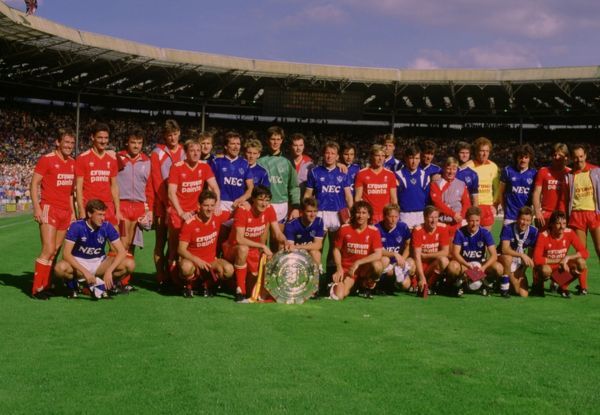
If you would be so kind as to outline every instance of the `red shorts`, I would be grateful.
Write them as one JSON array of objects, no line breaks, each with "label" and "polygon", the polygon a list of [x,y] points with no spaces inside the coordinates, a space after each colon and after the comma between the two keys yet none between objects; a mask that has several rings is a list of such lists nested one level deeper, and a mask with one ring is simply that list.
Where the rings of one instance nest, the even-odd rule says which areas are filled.
[{"label": "red shorts", "polygon": [[179,230],[180,230],[183,225],[183,221],[174,208],[169,206],[167,209],[167,226],[172,229]]},{"label": "red shorts", "polygon": [[485,227],[488,226],[492,226],[494,223],[495,219],[492,207],[492,205],[479,205],[481,212],[480,225]]},{"label": "red shorts", "polygon": [[63,231],[67,230],[71,222],[72,213],[72,209],[65,209],[53,206],[45,203],[41,203],[42,211],[42,223],[52,225],[56,230]]},{"label": "red shorts", "polygon": [[131,201],[127,200],[120,200],[120,211],[123,217],[123,219],[127,220],[131,222],[136,222],[141,217],[145,215],[145,206],[144,202]]},{"label": "red shorts", "polygon": [[587,232],[588,230],[592,230],[600,226],[600,215],[594,211],[572,211],[568,223],[569,227]]},{"label": "red shorts", "polygon": [[[114,204],[112,201],[108,202],[109,201],[103,201],[103,202],[107,207],[105,214],[105,221],[106,221],[110,223],[118,229],[118,222],[116,217]],[[84,207],[86,206],[88,201],[84,199]]]},{"label": "red shorts", "polygon": [[342,266],[344,273],[344,275],[348,275],[351,278],[356,281],[356,280],[369,277],[372,275],[372,270],[369,266],[369,264],[364,264],[360,266],[359,266],[355,274],[350,276],[349,271],[349,267]]},{"label": "red shorts", "polygon": [[[261,254],[260,250],[256,248],[249,248],[248,255],[246,261],[249,273],[255,275],[259,274],[258,273]],[[227,242],[224,242],[222,248],[223,246],[223,258],[233,264],[235,264],[235,245],[231,245]]]},{"label": "red shorts", "polygon": [[422,261],[422,266],[424,275],[427,276],[427,274],[435,260],[431,260],[429,261]]}]

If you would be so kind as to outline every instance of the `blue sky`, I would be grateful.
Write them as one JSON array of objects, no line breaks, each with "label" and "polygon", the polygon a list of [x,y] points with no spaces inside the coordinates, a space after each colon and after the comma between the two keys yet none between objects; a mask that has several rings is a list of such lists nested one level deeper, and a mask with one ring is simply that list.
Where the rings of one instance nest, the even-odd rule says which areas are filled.
[{"label": "blue sky", "polygon": [[[77,28],[159,46],[252,58],[341,65],[404,68],[490,68],[600,65],[600,1],[580,0],[502,0],[334,0],[330,1],[288,0],[241,1],[155,0],[87,1],[65,0],[39,0],[38,15]],[[11,6],[24,9],[23,0],[3,0]]]}]

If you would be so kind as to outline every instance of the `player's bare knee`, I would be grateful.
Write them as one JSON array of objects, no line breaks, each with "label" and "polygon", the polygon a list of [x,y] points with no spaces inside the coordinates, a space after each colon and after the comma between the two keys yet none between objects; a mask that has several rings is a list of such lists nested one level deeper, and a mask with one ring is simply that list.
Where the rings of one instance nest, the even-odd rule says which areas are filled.
[{"label": "player's bare knee", "polygon": [[446,269],[446,273],[451,277],[456,278],[454,279],[458,278],[461,272],[460,265],[458,262],[454,261],[450,261]]}]

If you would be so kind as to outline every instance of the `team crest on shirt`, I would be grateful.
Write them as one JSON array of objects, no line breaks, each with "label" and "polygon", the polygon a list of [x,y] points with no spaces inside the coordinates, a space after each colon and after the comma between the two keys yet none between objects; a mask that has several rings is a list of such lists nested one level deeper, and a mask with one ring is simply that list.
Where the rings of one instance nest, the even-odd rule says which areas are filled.
[{"label": "team crest on shirt", "polygon": [[563,239],[562,243],[563,247],[566,247],[566,241]]},{"label": "team crest on shirt", "polygon": [[309,234],[310,234],[311,237],[315,237],[316,235],[316,231],[312,230],[311,230]]},{"label": "team crest on shirt", "polygon": [[385,243],[386,242],[386,238],[384,237],[380,238],[382,239],[382,243]]},{"label": "team crest on shirt", "polygon": [[99,235],[97,238],[97,242],[100,244],[103,244],[105,240],[103,236]]},{"label": "team crest on shirt", "polygon": [[468,242],[466,240],[464,243],[463,241],[463,246],[466,246],[464,247],[468,246]]},{"label": "team crest on shirt", "polygon": [[352,235],[349,234],[345,235],[346,240],[347,239],[350,239],[352,237],[350,236]]},{"label": "team crest on shirt", "polygon": [[243,168],[239,168],[238,171],[240,175],[244,174],[244,170]]},{"label": "team crest on shirt", "polygon": [[370,237],[368,234],[365,239],[367,243],[368,242],[369,242]]},{"label": "team crest on shirt", "polygon": [[110,161],[107,161],[106,164],[107,168],[110,168]]},{"label": "team crest on shirt", "polygon": [[323,182],[325,181],[325,178],[324,177],[320,177],[320,181]]},{"label": "team crest on shirt", "polygon": [[439,239],[439,234],[436,233],[435,236],[435,241],[437,242]]},{"label": "team crest on shirt", "polygon": [[222,170],[223,172],[227,172],[228,168],[227,167],[223,167]]},{"label": "team crest on shirt", "polygon": [[186,173],[182,173],[181,176],[183,178],[184,178],[188,175]]},{"label": "team crest on shirt", "polygon": [[481,248],[485,245],[484,244],[483,241],[478,241],[477,244],[478,247]]},{"label": "team crest on shirt", "polygon": [[344,176],[337,176],[337,182],[340,183],[342,182],[344,178],[342,177]]},{"label": "team crest on shirt", "polygon": [[388,177],[386,176],[384,176],[383,180],[384,178],[384,182],[387,182]]},{"label": "team crest on shirt", "polygon": [[399,236],[396,238],[396,242],[400,244],[401,242],[402,244],[403,238],[400,236]]},{"label": "team crest on shirt", "polygon": [[57,164],[55,164],[54,167],[55,169],[59,169],[60,166]]},{"label": "team crest on shirt", "polygon": [[531,185],[533,181],[531,178],[527,178],[527,180],[526,180],[529,185]]},{"label": "team crest on shirt", "polygon": [[415,178],[411,178],[410,181],[411,184],[416,185],[417,181]]}]

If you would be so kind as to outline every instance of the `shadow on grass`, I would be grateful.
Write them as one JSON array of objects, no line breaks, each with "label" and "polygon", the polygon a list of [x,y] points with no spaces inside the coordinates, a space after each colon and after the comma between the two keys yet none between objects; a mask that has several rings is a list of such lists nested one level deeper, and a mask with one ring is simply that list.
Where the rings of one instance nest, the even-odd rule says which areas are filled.
[{"label": "shadow on grass", "polygon": [[25,272],[20,275],[10,274],[6,274],[4,273],[0,274],[0,285],[11,287],[15,288],[19,290],[28,297],[31,297],[31,292],[33,280],[33,272]]}]

